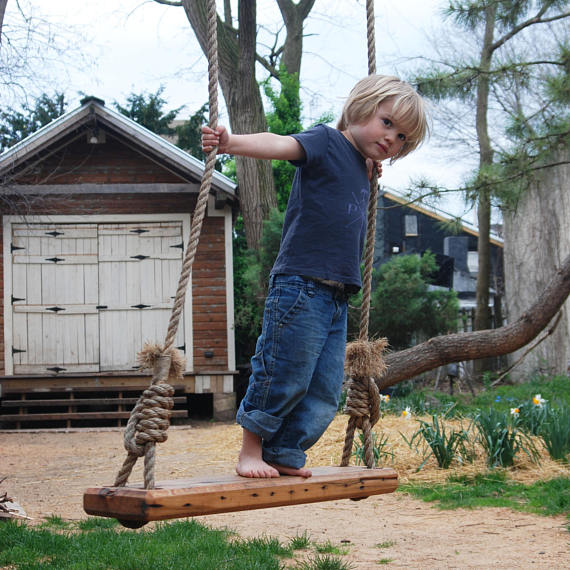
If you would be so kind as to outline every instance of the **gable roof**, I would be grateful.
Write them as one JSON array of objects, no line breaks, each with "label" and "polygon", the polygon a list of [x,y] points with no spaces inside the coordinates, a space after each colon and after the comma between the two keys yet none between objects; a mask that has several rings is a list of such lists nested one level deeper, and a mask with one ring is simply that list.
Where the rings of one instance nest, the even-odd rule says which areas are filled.
[{"label": "gable roof", "polygon": [[[184,176],[194,179],[201,180],[205,167],[204,163],[131,119],[105,106],[104,101],[95,97],[85,97],[80,106],[64,114],[13,146],[0,155],[0,172],[13,169],[32,156],[52,145],[71,131],[80,127],[93,128],[98,125],[105,127],[117,132],[146,153],[158,158],[174,168]],[[212,185],[217,190],[221,190],[235,200],[237,184],[218,171],[214,171]]]},{"label": "gable roof", "polygon": [[[412,202],[408,199],[394,191],[383,190],[382,195],[388,199],[401,205],[442,222],[449,222],[455,219],[452,215],[444,212],[434,207]],[[478,238],[479,236],[478,228],[463,218],[461,220],[461,227],[462,231]],[[504,247],[504,240],[497,234],[491,231],[490,239],[490,243],[500,247]]]}]

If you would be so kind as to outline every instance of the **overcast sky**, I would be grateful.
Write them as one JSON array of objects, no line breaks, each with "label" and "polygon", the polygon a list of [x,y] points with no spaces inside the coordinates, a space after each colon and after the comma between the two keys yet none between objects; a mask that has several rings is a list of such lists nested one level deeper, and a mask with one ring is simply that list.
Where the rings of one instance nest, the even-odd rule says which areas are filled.
[{"label": "overcast sky", "polygon": [[[130,93],[155,93],[162,84],[169,109],[184,106],[179,118],[187,118],[208,100],[206,63],[182,8],[164,6],[149,0],[19,0],[37,17],[54,24],[56,32],[69,38],[81,38],[80,47],[91,63],[75,60],[78,65],[66,65],[65,70],[54,61],[49,75],[57,81],[57,88],[64,91],[72,107],[77,105],[83,93],[100,97],[110,106],[116,101],[124,103]],[[317,0],[306,24],[301,79],[305,125],[327,110],[338,116],[345,97],[355,82],[367,74],[366,17],[364,0]],[[431,53],[429,38],[442,22],[441,9],[446,3],[441,0],[400,0],[396,2],[377,1],[375,6],[376,28],[377,72],[402,75],[410,64],[410,58]],[[386,165],[382,182],[389,188],[406,189],[411,178],[425,175],[434,181],[451,186],[457,186],[474,165],[465,159],[452,161],[448,153],[431,142],[415,153],[392,166]],[[260,41],[272,42],[272,34],[278,30],[281,19],[274,0],[257,0]],[[456,215],[464,213],[461,200],[455,199],[440,206]],[[16,9],[16,0],[9,0],[4,24],[9,26],[12,11]],[[227,124],[227,115],[223,107],[220,112],[220,123]],[[266,77],[261,71],[257,79]],[[52,92],[51,86],[44,91]]]}]

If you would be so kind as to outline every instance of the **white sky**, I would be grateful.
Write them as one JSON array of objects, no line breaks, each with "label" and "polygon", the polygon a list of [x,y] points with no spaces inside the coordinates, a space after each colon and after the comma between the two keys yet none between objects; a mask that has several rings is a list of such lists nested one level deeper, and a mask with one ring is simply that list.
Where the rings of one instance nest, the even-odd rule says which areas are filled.
[{"label": "white sky", "polygon": [[[146,0],[21,0],[23,6],[32,6],[35,15],[46,20],[73,37],[81,38],[81,49],[93,62],[92,66],[81,63],[63,69],[54,62],[52,76],[58,83],[39,91],[64,90],[72,108],[78,104],[82,93],[100,97],[110,106],[116,101],[123,104],[130,93],[155,93],[162,84],[166,88],[162,97],[168,101],[168,109],[185,106],[178,118],[187,118],[208,100],[206,62],[182,8],[165,6]],[[317,0],[306,24],[301,79],[305,125],[325,111],[331,111],[338,116],[345,97],[354,83],[367,74],[365,0]],[[439,11],[447,3],[440,0],[400,0],[396,2],[375,2],[377,72],[401,75],[408,64],[407,59],[429,54],[431,49],[427,36],[443,21]],[[425,176],[438,183],[457,187],[472,167],[464,157],[456,161],[443,149],[431,142],[415,153],[391,166],[385,165],[382,182],[386,187],[404,190],[411,179]],[[258,25],[271,32],[277,31],[280,19],[275,0],[258,0]],[[456,215],[462,214],[464,210],[461,200],[456,198],[441,204],[440,208]],[[15,10],[16,0],[9,0],[4,24],[9,26],[11,10]],[[220,113],[220,123],[228,123],[223,106]],[[271,41],[271,36],[261,30],[258,37]],[[259,72],[258,79],[266,78],[265,72]]]}]

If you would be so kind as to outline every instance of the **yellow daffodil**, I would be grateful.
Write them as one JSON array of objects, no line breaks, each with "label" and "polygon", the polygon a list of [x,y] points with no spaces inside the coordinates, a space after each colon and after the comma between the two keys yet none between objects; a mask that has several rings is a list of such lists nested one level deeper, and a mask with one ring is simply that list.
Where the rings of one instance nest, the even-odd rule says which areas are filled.
[{"label": "yellow daffodil", "polygon": [[387,393],[386,395],[380,395],[380,401],[386,403],[388,403],[390,399],[390,397]]},{"label": "yellow daffodil", "polygon": [[405,419],[410,419],[411,417],[411,411],[410,406],[408,406],[403,410],[402,411],[402,417]]},{"label": "yellow daffodil", "polygon": [[510,410],[510,414],[513,416],[518,417],[520,413],[520,409],[518,408],[511,408]]},{"label": "yellow daffodil", "polygon": [[536,394],[532,399],[532,401],[534,405],[542,407],[546,401],[546,400],[541,397],[541,394]]}]

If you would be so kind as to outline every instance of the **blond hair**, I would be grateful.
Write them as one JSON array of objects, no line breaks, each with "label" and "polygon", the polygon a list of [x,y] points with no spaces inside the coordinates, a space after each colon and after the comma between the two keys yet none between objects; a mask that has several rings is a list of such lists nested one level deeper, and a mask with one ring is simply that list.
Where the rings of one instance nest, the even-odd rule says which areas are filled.
[{"label": "blond hair", "polygon": [[426,104],[419,94],[406,82],[394,76],[376,75],[370,75],[359,81],[352,89],[344,105],[342,113],[336,128],[344,132],[350,124],[359,124],[369,119],[376,111],[379,105],[388,100],[393,102],[392,112],[394,119],[406,134],[406,141],[399,153],[390,160],[392,162],[405,156],[420,146],[429,131]]}]

